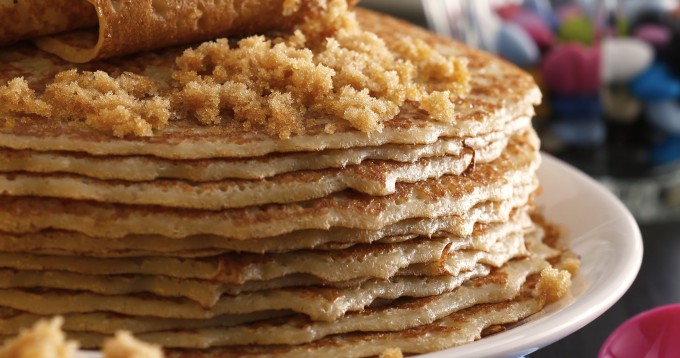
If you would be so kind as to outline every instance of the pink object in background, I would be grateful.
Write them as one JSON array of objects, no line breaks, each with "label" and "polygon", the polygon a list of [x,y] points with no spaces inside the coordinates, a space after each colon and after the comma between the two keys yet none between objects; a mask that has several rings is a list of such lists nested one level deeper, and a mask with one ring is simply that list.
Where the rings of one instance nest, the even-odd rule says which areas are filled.
[{"label": "pink object in background", "polygon": [[558,7],[555,11],[559,22],[561,23],[578,16],[583,16],[584,12],[580,5],[576,3],[568,3]]},{"label": "pink object in background", "polygon": [[656,47],[661,48],[668,45],[672,38],[672,34],[670,30],[660,25],[649,24],[647,25],[642,25],[637,28],[634,33],[635,37],[647,42]]},{"label": "pink object in background", "polygon": [[549,26],[537,13],[523,9],[516,12],[513,16],[509,17],[508,21],[511,21],[517,24],[524,29],[540,48],[545,50],[552,46],[554,40],[554,36]]},{"label": "pink object in background", "polygon": [[601,53],[599,47],[588,47],[578,44],[571,43],[558,46],[549,52],[543,61],[541,68],[547,87],[554,91],[555,93],[565,95],[578,95],[597,94],[600,87],[600,66]]},{"label": "pink object in background", "polygon": [[639,314],[626,321],[609,336],[601,348],[598,357],[603,358],[671,358],[680,357],[680,303],[656,308]]}]

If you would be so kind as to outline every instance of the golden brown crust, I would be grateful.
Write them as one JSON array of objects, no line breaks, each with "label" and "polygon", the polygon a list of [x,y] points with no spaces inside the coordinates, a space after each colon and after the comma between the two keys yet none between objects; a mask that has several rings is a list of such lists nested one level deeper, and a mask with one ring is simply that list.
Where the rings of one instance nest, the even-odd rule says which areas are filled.
[{"label": "golden brown crust", "polygon": [[0,46],[10,44],[21,40],[91,27],[95,27],[97,23],[97,16],[94,7],[86,1],[62,0],[51,0],[47,3],[43,0],[27,0],[11,1],[1,0],[0,6]]},{"label": "golden brown crust", "polygon": [[269,1],[245,0],[217,1],[213,0],[186,1],[172,0],[157,1],[153,0],[116,1],[108,0],[88,0],[96,9],[99,25],[98,34],[87,32],[68,33],[37,39],[37,44],[43,49],[72,62],[81,63],[142,51],[227,36],[240,36],[249,34],[288,29],[307,18],[316,16],[318,12],[323,10],[325,1],[304,1],[296,4],[286,0]]}]

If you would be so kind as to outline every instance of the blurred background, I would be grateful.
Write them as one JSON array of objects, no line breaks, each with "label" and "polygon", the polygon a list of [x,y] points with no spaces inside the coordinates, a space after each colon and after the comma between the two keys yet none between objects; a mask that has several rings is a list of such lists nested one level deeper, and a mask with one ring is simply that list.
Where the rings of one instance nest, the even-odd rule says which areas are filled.
[{"label": "blurred background", "polygon": [[641,223],[653,223],[680,219],[680,11],[676,0],[362,0],[363,6],[391,13],[442,34],[494,53],[525,69],[533,75],[543,91],[544,100],[534,124],[541,135],[544,150],[578,167],[604,184],[622,199]]},{"label": "blurred background", "polygon": [[640,225],[644,243],[645,256],[638,277],[623,298],[600,317],[577,332],[530,355],[531,358],[554,357],[596,357],[602,344],[614,329],[632,316],[654,307],[680,302],[680,198],[680,0],[361,0],[361,6],[392,14],[442,34],[494,53],[523,68],[533,75],[543,92],[544,99],[534,123],[542,139],[543,150],[579,168],[604,184],[628,206]]}]

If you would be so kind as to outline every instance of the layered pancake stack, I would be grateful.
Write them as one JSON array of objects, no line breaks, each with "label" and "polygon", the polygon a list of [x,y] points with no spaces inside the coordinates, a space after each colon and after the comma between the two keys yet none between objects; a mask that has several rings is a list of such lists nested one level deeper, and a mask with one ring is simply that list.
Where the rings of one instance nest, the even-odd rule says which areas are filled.
[{"label": "layered pancake stack", "polygon": [[[470,91],[454,99],[456,120],[438,121],[416,103],[406,101],[380,131],[367,134],[331,116],[304,123],[305,132],[276,138],[256,131],[232,131],[219,126],[202,126],[192,117],[180,112],[167,126],[155,129],[152,136],[115,136],[96,129],[89,122],[52,120],[29,114],[3,113],[0,140],[0,337],[9,337],[43,317],[64,316],[64,330],[85,348],[99,347],[104,338],[120,330],[130,331],[142,340],[163,345],[171,356],[317,356],[321,354],[368,357],[396,347],[407,353],[427,352],[467,343],[532,314],[565,294],[570,276],[560,268],[573,268],[574,260],[559,246],[554,228],[542,222],[535,223],[533,199],[538,190],[539,143],[530,121],[540,94],[530,77],[504,62],[399,21],[357,9],[360,24],[390,45],[405,37],[421,40],[443,55],[467,59]],[[73,66],[27,46],[16,46],[1,53],[0,84],[9,84],[21,76],[35,89]],[[159,83],[171,83],[170,72],[183,49],[173,49],[105,62],[94,62],[77,67],[81,71],[105,71],[112,76],[128,73],[148,76]]]}]

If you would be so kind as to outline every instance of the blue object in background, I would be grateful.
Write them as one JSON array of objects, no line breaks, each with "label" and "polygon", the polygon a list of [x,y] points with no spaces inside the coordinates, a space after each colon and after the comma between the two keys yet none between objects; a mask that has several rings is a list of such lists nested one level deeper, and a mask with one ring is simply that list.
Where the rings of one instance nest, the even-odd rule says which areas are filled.
[{"label": "blue object in background", "polygon": [[599,95],[596,94],[592,95],[574,95],[570,96],[562,95],[553,95],[550,99],[550,103],[554,116],[558,118],[569,118],[573,120],[580,120],[577,118],[588,118],[599,117],[602,115],[603,107]]},{"label": "blue object in background", "polygon": [[538,62],[540,55],[539,50],[537,45],[526,32],[518,25],[511,22],[504,22],[498,32],[497,47],[498,54],[509,61],[520,67],[529,67],[534,65]]},{"label": "blue object in background", "polygon": [[671,163],[680,158],[680,137],[672,137],[668,137],[663,141],[655,145],[650,148],[649,156],[650,161],[656,165],[662,165]]},{"label": "blue object in background", "polygon": [[650,124],[670,135],[676,136],[680,136],[680,103],[674,100],[666,100],[664,101],[652,101],[647,103],[645,107],[645,115]]},{"label": "blue object in background", "polygon": [[667,65],[662,63],[655,63],[644,72],[635,78],[630,85],[631,91],[635,96],[643,100],[657,101],[660,100],[674,100],[680,98],[680,80],[673,75]]},{"label": "blue object in background", "polygon": [[593,147],[603,145],[606,139],[606,126],[604,122],[600,117],[586,118],[579,117],[579,118],[564,119],[558,120],[551,124],[550,129],[553,135],[568,144],[578,147]]}]

